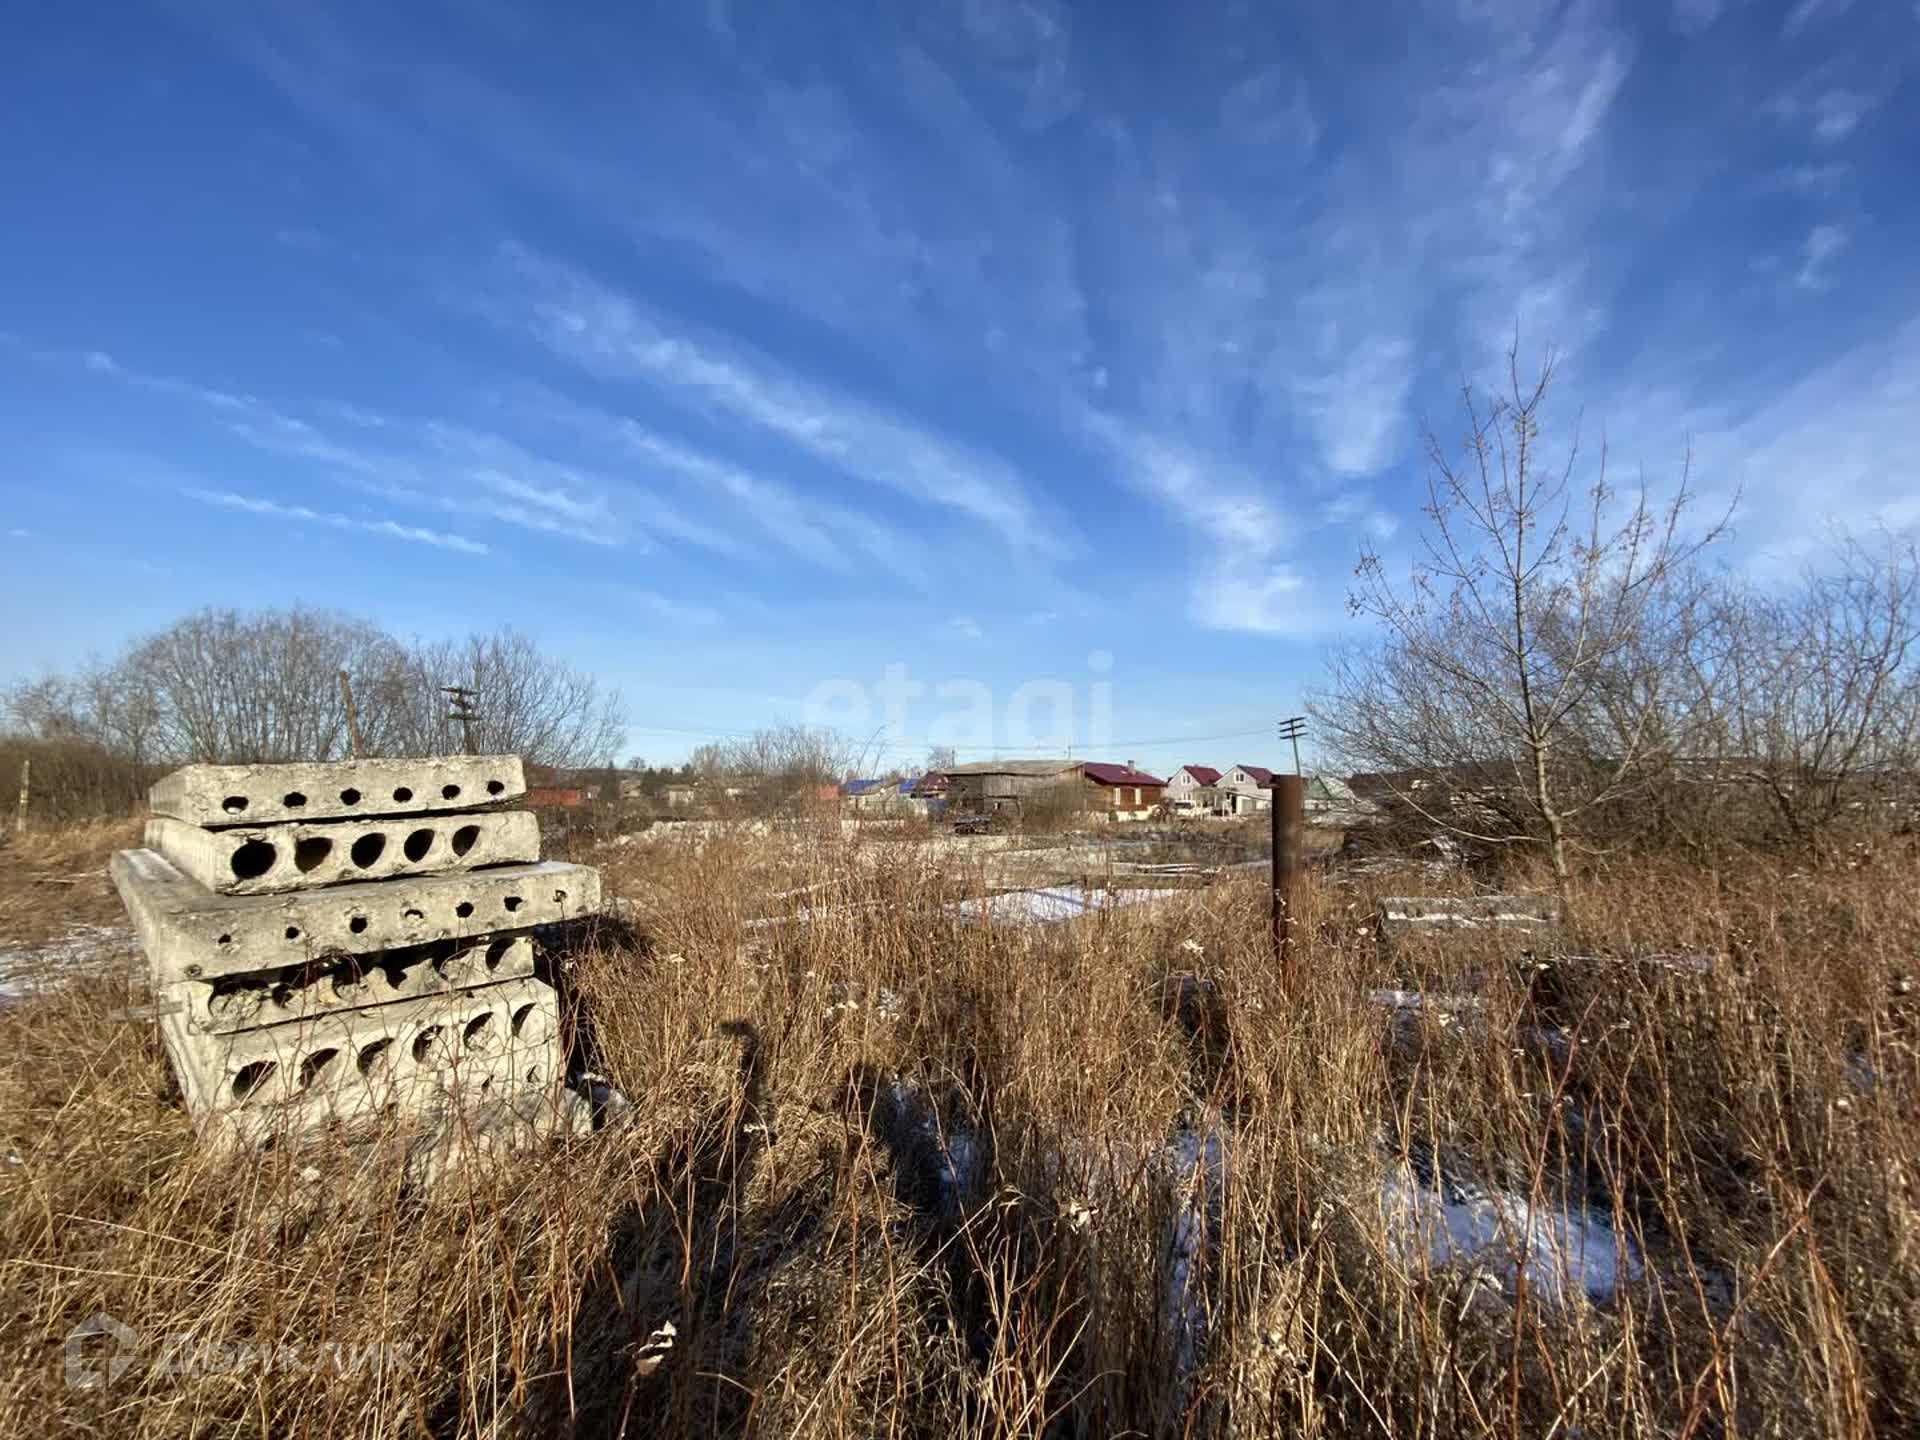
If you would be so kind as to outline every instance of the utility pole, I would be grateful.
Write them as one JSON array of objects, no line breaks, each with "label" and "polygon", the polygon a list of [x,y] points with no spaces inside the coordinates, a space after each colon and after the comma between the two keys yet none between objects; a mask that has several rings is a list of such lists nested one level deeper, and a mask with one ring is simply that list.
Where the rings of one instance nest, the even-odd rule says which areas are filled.
[{"label": "utility pole", "polygon": [[1302,716],[1287,717],[1279,723],[1278,737],[1291,741],[1295,775],[1302,774],[1298,743],[1306,723],[1306,717]]},{"label": "utility pole", "polygon": [[470,756],[478,753],[474,744],[473,724],[482,718],[473,708],[474,692],[467,688],[455,685],[441,687],[450,697],[451,711],[447,718],[460,724],[463,731],[464,752]]},{"label": "utility pole", "polygon": [[348,671],[343,668],[338,673],[339,684],[344,704],[351,754],[354,759],[364,758],[364,748]]}]

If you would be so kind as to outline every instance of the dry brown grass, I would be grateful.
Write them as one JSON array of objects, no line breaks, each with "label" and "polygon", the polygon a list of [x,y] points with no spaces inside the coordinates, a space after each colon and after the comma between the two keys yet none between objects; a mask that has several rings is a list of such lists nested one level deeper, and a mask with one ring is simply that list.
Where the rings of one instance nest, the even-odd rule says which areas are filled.
[{"label": "dry brown grass", "polygon": [[123,923],[125,915],[107,877],[106,864],[113,851],[140,843],[142,822],[129,817],[50,827],[34,825],[22,832],[0,835],[0,948],[42,944],[77,926]]},{"label": "dry brown grass", "polygon": [[[1247,882],[1064,927],[956,929],[914,869],[720,844],[698,854],[615,852],[608,880],[640,902],[646,946],[599,945],[569,968],[595,1061],[635,1103],[627,1122],[420,1194],[391,1150],[290,1147],[242,1161],[199,1152],[151,1034],[107,1019],[125,990],[91,981],[0,1013],[0,1133],[19,1162],[0,1172],[0,1433],[150,1435],[896,1435],[1855,1436],[1898,1433],[1920,1409],[1920,1221],[1912,1175],[1920,1129],[1920,998],[1905,992],[1920,945],[1912,858],[1894,853],[1814,876],[1757,861],[1725,874],[1645,864],[1582,893],[1577,920],[1586,948],[1717,951],[1726,961],[1706,977],[1607,963],[1534,971],[1491,943],[1379,952],[1366,888],[1318,884],[1299,993],[1288,994],[1266,953],[1262,887]],[[1463,1172],[1546,1204],[1572,1190],[1632,1238],[1645,1270],[1598,1304],[1421,1258],[1382,1219],[1381,1174],[1403,1165]],[[63,1386],[60,1337],[99,1309],[152,1336],[181,1331],[228,1344],[411,1341],[413,1362],[387,1371],[155,1374],[138,1365],[103,1393]],[[1451,1026],[1429,1013],[1392,1045],[1375,986],[1478,991],[1488,1008]],[[742,931],[790,884],[828,884],[828,913],[803,929]],[[1167,1302],[1177,1236],[1192,1238],[1192,1310]],[[1217,1137],[1219,1166],[1168,1159],[1176,1135]]]}]

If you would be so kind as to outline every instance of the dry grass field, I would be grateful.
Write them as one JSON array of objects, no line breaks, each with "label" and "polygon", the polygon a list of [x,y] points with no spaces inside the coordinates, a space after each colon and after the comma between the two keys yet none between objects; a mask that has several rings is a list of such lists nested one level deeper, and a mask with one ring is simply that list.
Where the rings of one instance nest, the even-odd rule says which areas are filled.
[{"label": "dry grass field", "polygon": [[[1909,1434],[1920,1409],[1920,927],[1912,852],[1892,849],[1813,871],[1765,858],[1711,870],[1647,860],[1581,885],[1566,950],[1596,959],[1545,965],[1496,936],[1382,950],[1372,922],[1378,893],[1467,888],[1469,877],[1318,875],[1292,991],[1270,960],[1259,876],[1059,925],[958,923],[923,866],[757,844],[603,851],[609,890],[634,899],[637,940],[607,932],[563,961],[581,1054],[627,1098],[597,1130],[420,1189],[396,1134],[225,1157],[199,1150],[151,1025],[125,1020],[125,975],[84,978],[0,1008],[0,1434],[12,1436],[992,1436],[1795,1437]],[[0,946],[100,920],[98,891],[32,879],[95,868],[123,834],[97,831],[0,853]],[[68,1387],[61,1343],[75,1323],[104,1310],[140,1335],[138,1360],[104,1390]],[[796,878],[809,885],[810,924],[746,928]],[[1704,972],[1617,959],[1655,952],[1714,955]],[[187,1365],[159,1366],[162,1337],[191,1333]]]}]

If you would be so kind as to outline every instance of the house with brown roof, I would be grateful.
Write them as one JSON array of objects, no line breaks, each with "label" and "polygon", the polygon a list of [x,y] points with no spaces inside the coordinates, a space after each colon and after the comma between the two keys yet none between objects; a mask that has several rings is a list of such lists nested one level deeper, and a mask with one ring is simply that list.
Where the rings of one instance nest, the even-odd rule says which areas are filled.
[{"label": "house with brown roof", "polygon": [[1238,815],[1243,814],[1264,813],[1271,809],[1271,787],[1273,772],[1265,767],[1241,764],[1233,767],[1222,776],[1218,783],[1225,813]]},{"label": "house with brown roof", "polygon": [[1142,820],[1150,818],[1161,804],[1167,787],[1167,781],[1135,767],[1132,762],[1122,765],[1085,761],[1079,768],[1088,788],[1087,808],[1090,814],[1116,820]]}]

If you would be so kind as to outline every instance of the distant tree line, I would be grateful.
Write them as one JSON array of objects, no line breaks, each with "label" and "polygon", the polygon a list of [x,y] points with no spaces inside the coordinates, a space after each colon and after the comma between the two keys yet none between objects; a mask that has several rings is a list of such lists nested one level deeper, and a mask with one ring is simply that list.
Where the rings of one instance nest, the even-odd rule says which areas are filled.
[{"label": "distant tree line", "polygon": [[467,743],[442,687],[462,685],[474,695],[473,746],[482,753],[517,753],[533,761],[568,768],[609,764],[626,736],[620,697],[511,628],[431,642],[402,640],[368,621],[331,611],[297,608],[253,611],[206,609],[132,642],[117,658],[18,685],[1,697],[11,740],[97,753],[138,769],[192,762],[237,763],[338,760],[352,753],[340,674],[349,675],[364,755],[401,756],[458,753]]},{"label": "distant tree line", "polygon": [[1455,447],[1429,435],[1426,522],[1402,568],[1371,552],[1362,557],[1350,600],[1374,633],[1335,656],[1330,681],[1311,706],[1321,739],[1343,769],[1364,773],[1406,815],[1473,841],[1540,852],[1563,887],[1580,860],[1626,844],[1792,844],[1820,849],[1846,832],[1913,828],[1920,809],[1920,565],[1912,539],[1836,540],[1820,565],[1796,577],[1762,585],[1711,563],[1733,510],[1698,516],[1686,465],[1667,499],[1656,504],[1644,482],[1616,487],[1604,448],[1585,471],[1578,443],[1551,446],[1545,426],[1552,362],[1529,380],[1511,356],[1508,384],[1495,396],[1465,395],[1464,441]]}]

